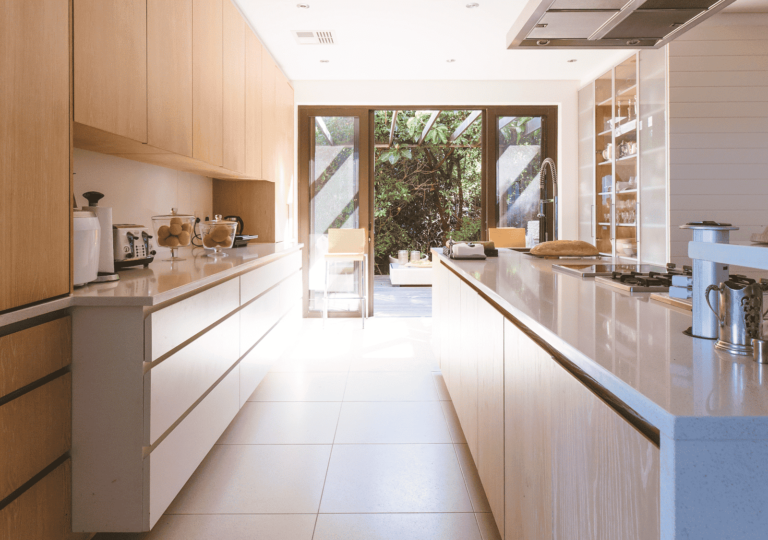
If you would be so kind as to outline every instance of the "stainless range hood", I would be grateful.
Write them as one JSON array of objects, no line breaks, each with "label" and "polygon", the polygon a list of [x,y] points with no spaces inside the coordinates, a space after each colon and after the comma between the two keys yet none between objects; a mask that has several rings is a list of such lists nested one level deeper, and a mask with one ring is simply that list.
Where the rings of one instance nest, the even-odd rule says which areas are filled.
[{"label": "stainless range hood", "polygon": [[627,49],[659,48],[736,0],[530,0],[507,35],[507,49],[522,48],[594,48]]}]

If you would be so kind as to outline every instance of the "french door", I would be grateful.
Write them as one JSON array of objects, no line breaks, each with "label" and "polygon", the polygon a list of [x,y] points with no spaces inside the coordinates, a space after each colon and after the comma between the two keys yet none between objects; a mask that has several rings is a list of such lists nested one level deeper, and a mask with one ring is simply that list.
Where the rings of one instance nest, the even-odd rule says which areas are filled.
[{"label": "french door", "polygon": [[[554,240],[555,218],[554,203],[550,202],[541,205],[541,189],[539,183],[539,173],[543,159],[550,157],[557,162],[557,106],[506,106],[502,107],[490,107],[486,110],[484,156],[485,179],[483,212],[484,234],[487,235],[487,228],[508,227],[527,228],[531,222],[535,231],[541,229],[541,239]],[[553,192],[553,175],[546,174],[546,200],[551,200]],[[546,219],[540,219],[542,209]]]},{"label": "french door", "polygon": [[[371,174],[371,111],[367,108],[345,107],[299,107],[299,168],[299,239],[304,245],[303,255],[304,317],[316,317],[322,314],[326,283],[325,260],[328,244],[328,230],[332,228],[364,228],[368,235],[368,316],[373,314],[373,244]],[[329,316],[360,316],[361,302],[357,300],[344,300],[344,293],[354,294],[358,289],[358,273],[353,270],[351,262],[348,269],[343,263],[335,263],[327,288],[334,293],[334,298],[329,305]]]}]

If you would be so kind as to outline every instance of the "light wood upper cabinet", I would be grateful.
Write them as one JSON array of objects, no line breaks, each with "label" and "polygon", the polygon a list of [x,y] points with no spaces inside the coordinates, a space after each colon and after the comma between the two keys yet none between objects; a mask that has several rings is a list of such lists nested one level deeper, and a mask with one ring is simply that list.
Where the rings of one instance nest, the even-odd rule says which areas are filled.
[{"label": "light wood upper cabinet", "polygon": [[210,164],[222,166],[223,162],[223,23],[223,11],[222,0],[193,0],[193,128],[193,157]]},{"label": "light wood upper cabinet", "polygon": [[192,157],[192,85],[193,63],[192,40],[193,0],[147,0],[147,139],[149,145],[188,157]]},{"label": "light wood upper cabinet", "polygon": [[250,29],[246,27],[245,34],[245,41],[246,47],[245,56],[245,169],[247,174],[255,178],[261,178],[262,174],[262,69],[262,46],[260,42]]},{"label": "light wood upper cabinet", "polygon": [[275,178],[276,158],[275,153],[277,149],[276,114],[276,66],[266,49],[262,48],[262,178],[274,182]]},{"label": "light wood upper cabinet", "polygon": [[245,34],[246,26],[244,20],[233,3],[229,0],[223,0],[223,166],[234,171],[246,172],[245,158]]},{"label": "light wood upper cabinet", "polygon": [[[2,44],[0,58],[0,186],[0,229],[4,232],[0,237],[0,312],[68,293],[70,289],[70,122],[70,66],[71,40],[68,2],[59,0],[39,0],[34,2],[4,2],[0,19],[0,33]],[[32,247],[28,231],[31,208],[38,231],[46,231],[37,237]]]},{"label": "light wood upper cabinet", "polygon": [[74,31],[74,118],[76,122],[141,142],[147,142],[147,0],[74,0],[73,7]]}]

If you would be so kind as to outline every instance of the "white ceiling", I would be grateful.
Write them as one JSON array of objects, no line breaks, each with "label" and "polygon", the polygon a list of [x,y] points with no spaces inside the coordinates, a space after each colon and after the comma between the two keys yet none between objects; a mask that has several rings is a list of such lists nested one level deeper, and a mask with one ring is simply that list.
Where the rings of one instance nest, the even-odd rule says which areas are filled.
[{"label": "white ceiling", "polygon": [[[507,50],[504,37],[528,0],[239,0],[235,1],[290,80],[584,80],[596,76],[631,53],[625,50],[559,50],[539,51]],[[296,30],[333,30],[338,42],[333,45],[298,45],[292,34]],[[477,1],[480,7],[467,9],[466,4]],[[296,8],[299,2],[309,4],[309,9]]]},{"label": "white ceiling", "polygon": [[747,13],[768,13],[768,0],[737,0],[737,1],[723,9],[723,12],[740,13],[738,12]]}]

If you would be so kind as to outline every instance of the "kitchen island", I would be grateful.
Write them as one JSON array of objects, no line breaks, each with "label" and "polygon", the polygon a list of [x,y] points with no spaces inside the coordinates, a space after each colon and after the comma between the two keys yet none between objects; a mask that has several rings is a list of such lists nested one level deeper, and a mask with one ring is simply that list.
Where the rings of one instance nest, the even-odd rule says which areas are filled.
[{"label": "kitchen island", "polygon": [[713,342],[691,338],[681,333],[691,325],[691,314],[650,300],[648,293],[632,296],[552,269],[553,262],[508,250],[499,250],[499,257],[480,261],[453,261],[434,250],[433,318],[435,351],[503,538],[637,538],[688,539],[763,538],[768,527],[768,514],[762,506],[768,478],[768,368],[747,357],[737,357],[715,351]]},{"label": "kitchen island", "polygon": [[162,255],[148,267],[122,270],[118,282],[92,285],[76,290],[70,301],[72,320],[72,525],[74,531],[139,532],[150,530],[219,438],[296,332],[301,320],[301,244],[253,244],[225,251],[228,257],[207,257],[207,250],[186,248],[178,251],[183,261],[164,261]]}]

